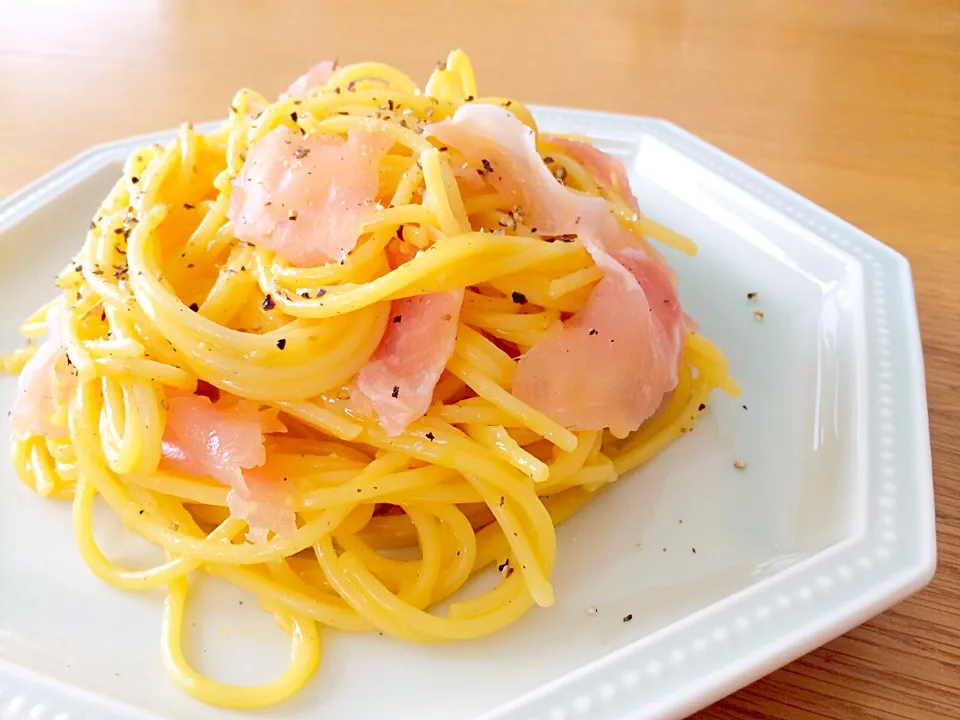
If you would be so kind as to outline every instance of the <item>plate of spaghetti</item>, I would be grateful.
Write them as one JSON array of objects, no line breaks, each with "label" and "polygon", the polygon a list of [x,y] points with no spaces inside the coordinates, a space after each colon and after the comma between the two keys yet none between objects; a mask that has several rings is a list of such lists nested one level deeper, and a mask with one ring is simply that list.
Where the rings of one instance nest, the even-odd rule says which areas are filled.
[{"label": "plate of spaghetti", "polygon": [[[732,651],[724,628],[655,659],[654,642],[733,593],[753,590],[848,536],[856,450],[845,433],[857,423],[860,387],[843,383],[857,366],[859,305],[850,301],[851,264],[717,175],[697,163],[694,140],[660,123],[584,113],[533,109],[514,99],[480,95],[467,55],[455,50],[421,88],[396,68],[376,63],[318,63],[273,101],[246,88],[233,97],[226,120],[97,149],[4,205],[1,230],[25,238],[42,225],[60,253],[55,287],[36,288],[12,268],[28,266],[27,245],[11,241],[10,286],[36,306],[12,325],[27,341],[3,357],[11,436],[8,454],[20,484],[4,478],[2,528],[0,570],[0,651],[11,682],[59,697],[64,709],[96,716],[224,717],[257,708],[264,717],[507,718],[665,716],[694,708],[733,683],[719,679],[658,710],[630,693],[677,666],[665,685],[710,672],[696,665]],[[746,632],[758,617],[741,613],[735,626]],[[583,690],[571,679],[592,674],[601,679]],[[742,682],[763,665],[743,665]],[[631,665],[604,671],[618,657]]]}]

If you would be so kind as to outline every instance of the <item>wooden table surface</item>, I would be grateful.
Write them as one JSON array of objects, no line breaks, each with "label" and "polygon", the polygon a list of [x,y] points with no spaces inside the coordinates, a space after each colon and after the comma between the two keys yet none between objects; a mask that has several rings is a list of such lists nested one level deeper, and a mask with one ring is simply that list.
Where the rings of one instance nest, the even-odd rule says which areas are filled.
[{"label": "wooden table surface", "polygon": [[481,3],[359,0],[349,3],[208,0],[204,2],[1,2],[0,7],[0,195],[7,194],[94,143],[223,115],[233,90],[245,85],[273,94],[315,60],[337,56],[343,61],[382,59],[421,79],[454,46],[463,47],[473,58],[483,89],[533,102],[660,116],[674,121],[896,248],[912,262],[924,343],[936,489],[939,569],[932,586],[876,619],[703,712],[700,718],[960,718],[960,325],[955,318],[960,306],[960,2],[865,0],[596,2],[487,0]]}]

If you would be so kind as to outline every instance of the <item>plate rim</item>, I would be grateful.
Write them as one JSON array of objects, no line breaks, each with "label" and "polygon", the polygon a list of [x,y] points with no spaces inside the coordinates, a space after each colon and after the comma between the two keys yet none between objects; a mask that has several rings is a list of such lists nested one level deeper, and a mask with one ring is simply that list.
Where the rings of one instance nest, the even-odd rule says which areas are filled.
[{"label": "plate rim", "polygon": [[[910,264],[905,257],[832,213],[671,122],[662,119],[579,109],[530,105],[536,120],[550,129],[633,141],[648,134],[856,260],[863,274],[859,302],[872,311],[861,318],[868,373],[862,388],[871,400],[866,419],[869,468],[864,497],[871,501],[862,533],[818,552],[793,566],[727,596],[655,632],[481,715],[477,720],[562,720],[579,717],[668,719],[688,715],[849,630],[924,587],[937,568],[933,483],[923,357]],[[11,719],[62,720],[84,716],[157,719],[162,717],[0,658],[0,707]],[[136,146],[169,140],[177,131],[167,130],[103,143],[89,148],[0,201],[0,234],[104,165],[123,158]],[[708,659],[712,648],[726,657],[698,677],[696,684],[682,683],[671,689],[670,676],[690,663]],[[759,649],[738,644],[738,636],[776,625],[771,641]],[[896,500],[901,485],[911,490],[914,506],[912,513]],[[853,578],[875,574],[867,592],[854,592]],[[217,126],[214,122],[196,125],[204,131]],[[828,611],[810,610],[826,600]],[[896,416],[898,428],[882,418]],[[903,371],[891,382],[891,368]]]}]

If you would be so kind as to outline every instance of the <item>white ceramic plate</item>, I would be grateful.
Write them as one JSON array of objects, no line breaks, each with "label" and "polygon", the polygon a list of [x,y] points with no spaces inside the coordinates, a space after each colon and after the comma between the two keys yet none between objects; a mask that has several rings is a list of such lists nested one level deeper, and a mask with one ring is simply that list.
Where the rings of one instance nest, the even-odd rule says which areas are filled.
[{"label": "white ceramic plate", "polygon": [[[468,720],[542,720],[682,717],[857,625],[927,583],[935,567],[934,515],[923,366],[909,267],[901,256],[830,214],[669,123],[657,120],[544,108],[535,113],[545,129],[586,134],[625,160],[643,211],[696,241],[702,251],[693,259],[669,253],[680,275],[683,306],[725,351],[745,393],[738,400],[717,395],[697,428],[640,471],[623,479],[560,529],[555,608],[534,610],[504,633],[474,642],[416,647],[378,636],[348,636],[326,631],[320,673],[294,700],[254,715],[264,718]],[[72,543],[69,505],[35,497],[14,478],[6,442],[0,444],[0,716],[35,720],[152,717],[204,720],[235,716],[197,703],[176,689],[162,668],[159,647],[161,595],[121,592],[96,580],[82,563]],[[14,348],[18,320],[51,295],[53,276],[81,246],[88,221],[133,146],[169,138],[169,134],[112,143],[87,152],[0,205],[0,283],[3,293],[0,348]],[[205,579],[188,615],[188,654],[200,668],[223,680],[249,682],[266,679],[286,662],[287,640],[241,591]],[[152,552],[105,515],[98,534],[103,548],[115,558],[131,561]],[[16,380],[0,380],[0,405],[10,406]]]}]

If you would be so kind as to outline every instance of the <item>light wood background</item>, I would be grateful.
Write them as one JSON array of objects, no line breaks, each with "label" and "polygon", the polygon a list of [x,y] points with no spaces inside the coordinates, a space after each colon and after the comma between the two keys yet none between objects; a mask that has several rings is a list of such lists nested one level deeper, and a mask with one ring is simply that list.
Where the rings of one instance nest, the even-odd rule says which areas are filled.
[{"label": "light wood background", "polygon": [[960,1],[881,0],[623,1],[446,1],[260,2],[254,0],[53,2],[0,0],[0,194],[7,194],[94,143],[223,115],[233,90],[244,84],[274,94],[314,61],[336,55],[345,62],[379,58],[423,79],[449,48],[459,46],[471,53],[484,89],[528,101],[665,117],[687,128],[896,248],[912,262],[925,350],[935,477],[940,561],[934,584],[913,599],[703,712],[700,718],[960,718],[960,326],[956,315],[960,309]]}]

